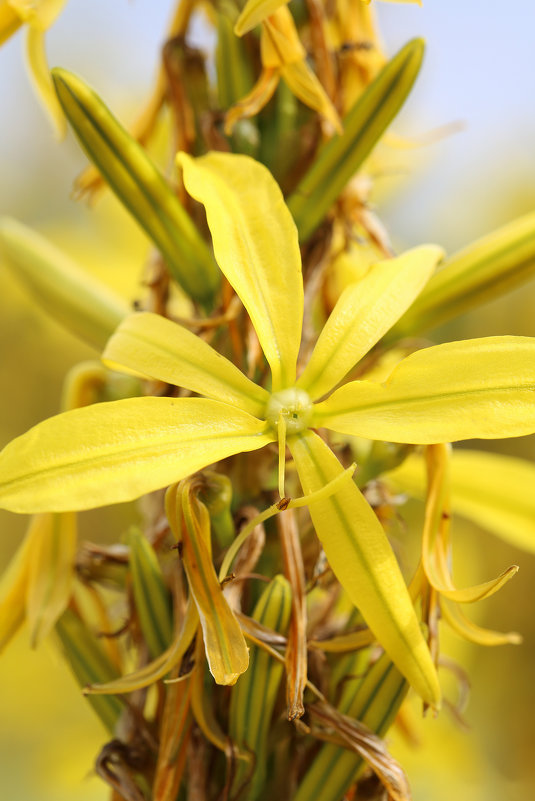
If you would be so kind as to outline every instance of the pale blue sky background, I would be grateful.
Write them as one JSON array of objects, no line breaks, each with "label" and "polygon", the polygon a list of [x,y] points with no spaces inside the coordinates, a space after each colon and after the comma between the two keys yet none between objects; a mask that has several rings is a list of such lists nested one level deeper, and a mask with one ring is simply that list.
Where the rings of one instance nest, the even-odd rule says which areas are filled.
[{"label": "pale blue sky background", "polygon": [[[535,9],[531,0],[504,3],[497,0],[425,0],[424,5],[376,3],[386,44],[391,54],[411,36],[422,35],[427,39],[428,49],[424,68],[397,129],[407,135],[417,134],[460,119],[465,124],[465,130],[426,149],[425,158],[431,162],[424,176],[415,181],[403,214],[398,211],[394,224],[408,239],[441,238],[448,245],[458,245],[479,231],[474,207],[482,190],[495,222],[508,219],[499,194],[521,180],[535,186],[535,33]],[[169,0],[71,0],[48,36],[49,62],[78,71],[98,89],[117,113],[128,115],[130,108],[148,92],[155,67],[155,54],[171,10]],[[44,115],[36,104],[23,69],[21,35],[17,35],[0,50],[0,162],[3,171],[0,189],[0,211],[32,217],[59,212],[68,197],[72,173],[82,161],[72,141],[57,148]],[[34,207],[28,197],[28,186],[36,169],[54,186],[45,212],[38,198]],[[489,197],[488,184],[481,190],[483,175],[496,187],[496,198]],[[525,211],[533,205],[535,189],[525,191]],[[21,181],[21,170],[26,172],[27,181]]]}]

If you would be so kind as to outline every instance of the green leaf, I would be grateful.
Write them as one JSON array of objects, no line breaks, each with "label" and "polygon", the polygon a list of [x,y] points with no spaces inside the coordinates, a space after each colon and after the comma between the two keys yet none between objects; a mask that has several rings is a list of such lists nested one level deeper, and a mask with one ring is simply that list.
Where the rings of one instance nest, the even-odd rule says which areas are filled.
[{"label": "green leaf", "polygon": [[418,74],[423,57],[424,43],[422,39],[414,39],[402,48],[371,83],[343,120],[343,134],[334,137],[321,148],[313,164],[288,200],[288,205],[297,225],[300,241],[306,241],[322,221],[347,184],[362,164],[402,106]]},{"label": "green leaf", "polygon": [[73,261],[39,234],[14,219],[5,217],[0,219],[0,252],[6,265],[32,295],[39,307],[45,311],[57,322],[63,325],[73,334],[100,350],[124,317],[129,313],[128,304],[86,273]]},{"label": "green leaf", "polygon": [[417,444],[431,444],[471,438],[500,438],[525,435],[535,432],[535,339],[524,337],[490,337],[444,344],[417,351],[398,364],[384,384],[361,381],[351,382],[338,389],[325,401],[315,406],[314,425],[327,427],[338,432],[379,440]]},{"label": "green leaf", "polygon": [[[440,693],[436,672],[395,557],[377,517],[349,476],[341,489],[323,501],[317,501],[309,507],[311,518],[330,565],[351,600],[360,610],[371,630],[397,666],[427,703],[438,705]],[[333,453],[317,435],[309,431],[288,440],[305,495],[321,488],[344,470]]]},{"label": "green leaf", "polygon": [[136,609],[141,630],[145,641],[153,658],[159,656],[169,645],[172,639],[173,626],[170,608],[170,599],[156,554],[150,544],[139,529],[132,527],[129,532],[127,541],[129,548],[129,563],[132,576],[132,586]]},{"label": "green leaf", "polygon": [[385,342],[391,343],[405,336],[412,336],[428,329],[433,328],[490,300],[497,297],[532,278],[535,274],[535,212],[516,220],[469,245],[446,260],[439,271],[429,282],[417,300],[385,337]]},{"label": "green leaf", "polygon": [[276,182],[264,166],[245,156],[220,153],[212,153],[195,160],[182,152],[176,159],[184,172],[184,181],[187,191],[205,206],[217,262],[247,309],[273,374],[273,392],[291,386],[295,380],[296,362],[300,343],[303,307],[303,292],[300,255],[295,226]]},{"label": "green leaf", "polygon": [[331,391],[347,373],[379,340],[417,296],[431,275],[443,252],[438,246],[427,245],[408,251],[399,257],[382,261],[374,265],[363,278],[347,287],[340,297],[321,333],[308,363],[297,383],[314,400]]},{"label": "green leaf", "polygon": [[259,449],[273,440],[273,436],[264,433],[265,423],[227,404],[199,398],[167,398],[145,397],[97,404],[49,418],[7,445],[0,455],[0,507],[19,512],[62,511],[90,508],[132,500],[146,493],[166,486],[206,466],[235,453]]},{"label": "green leaf", "polygon": [[219,285],[219,275],[208,248],[189,216],[164,178],[143,149],[121,125],[94,91],[79,78],[63,69],[54,68],[52,75],[59,100],[84,150],[121,201],[132,214],[160,250],[173,277],[194,300],[209,305]]},{"label": "green leaf", "polygon": [[255,416],[263,416],[269,397],[265,390],[252,382],[231,362],[221,355],[202,339],[178,324],[155,314],[145,312],[129,316],[118,329],[109,342],[103,354],[104,362],[113,369],[127,368],[148,377],[189,389],[202,395],[234,405]]},{"label": "green leaf", "polygon": [[[491,453],[454,449],[452,453],[450,478],[452,511],[469,519],[516,547],[535,553],[535,495],[532,490],[535,485],[535,465],[521,459]],[[425,464],[421,455],[413,454],[401,466],[386,476],[388,482],[397,488],[423,500],[425,496]]]}]

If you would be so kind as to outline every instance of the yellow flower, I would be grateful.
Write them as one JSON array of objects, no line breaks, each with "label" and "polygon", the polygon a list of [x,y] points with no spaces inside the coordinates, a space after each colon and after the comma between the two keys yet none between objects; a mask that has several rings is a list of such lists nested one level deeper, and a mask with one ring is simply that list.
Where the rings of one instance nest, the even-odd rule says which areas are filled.
[{"label": "yellow flower", "polygon": [[315,110],[331,123],[340,134],[341,125],[337,112],[318,79],[306,62],[306,53],[301,43],[291,14],[285,6],[284,0],[270,0],[263,2],[253,0],[246,5],[235,27],[236,34],[240,36],[252,29],[256,24],[261,23],[261,50],[262,72],[260,78],[250,93],[226,114],[226,132],[230,133],[238,120],[255,115],[266,105],[273,95],[281,77],[285,80],[292,92],[306,105]]},{"label": "yellow flower", "polygon": [[6,646],[26,618],[28,623],[32,647],[38,645],[51,630],[67,606],[72,592],[76,543],[76,516],[72,513],[53,514],[46,513],[33,516],[26,536],[0,580],[0,651]]},{"label": "yellow flower", "polygon": [[[475,437],[501,437],[535,432],[535,339],[499,337],[435,346],[413,354],[400,362],[384,383],[361,380],[335,387],[404,312],[427,281],[443,252],[435,246],[424,246],[373,266],[364,278],[344,291],[326,324],[304,371],[296,380],[303,310],[303,286],[296,228],[279,189],[267,169],[246,156],[213,153],[196,160],[182,153],[179,158],[188,192],[205,206],[217,262],[246,307],[271,370],[270,389],[254,384],[236,366],[187,329],[148,312],[126,318],[108,344],[103,357],[108,364],[185,388],[204,397],[144,397],[97,404],[48,419],[8,445],[0,456],[0,504],[13,512],[79,510],[129,500],[167,485],[232,454],[256,450],[278,440],[283,471],[285,441],[290,448],[305,495],[316,492],[345,471],[314,427],[376,439],[426,444]],[[377,518],[351,478],[345,476],[334,494],[309,506],[311,517],[332,569],[393,661],[428,703],[438,704],[439,690],[435,670],[394,555]]]},{"label": "yellow flower", "polygon": [[45,31],[53,24],[65,5],[66,0],[0,0],[0,45],[16,32],[21,25],[26,25],[26,53],[31,76],[39,96],[53,121],[59,136],[64,136],[66,128],[65,119],[54,90],[46,58],[44,38]]}]

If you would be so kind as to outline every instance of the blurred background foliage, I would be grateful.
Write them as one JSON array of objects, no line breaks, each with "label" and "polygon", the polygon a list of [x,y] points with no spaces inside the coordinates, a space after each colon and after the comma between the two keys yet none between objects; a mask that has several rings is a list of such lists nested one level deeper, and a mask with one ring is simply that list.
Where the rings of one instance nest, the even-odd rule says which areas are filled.
[{"label": "blurred background foliage", "polygon": [[[532,36],[535,14],[530,0],[510,4],[424,0],[424,6],[376,4],[387,51],[392,54],[412,36],[423,35],[429,43],[424,69],[394,132],[418,147],[397,147],[377,175],[373,200],[398,250],[427,241],[441,243],[449,253],[480,235],[535,208],[535,111],[531,102],[535,64]],[[535,763],[531,755],[535,734],[535,624],[534,607],[535,559],[467,523],[455,521],[455,571],[466,584],[481,581],[515,562],[522,566],[519,575],[500,594],[477,607],[482,626],[523,632],[523,646],[492,649],[475,648],[445,632],[443,647],[470,675],[472,690],[462,724],[444,710],[438,719],[423,718],[416,697],[404,713],[403,724],[388,735],[392,750],[410,775],[415,801],[526,799],[535,796]],[[25,76],[20,35],[15,35],[0,51],[0,213],[13,215],[42,232],[110,286],[131,299],[143,293],[140,280],[149,249],[145,238],[108,193],[91,209],[70,199],[72,181],[85,162],[71,134],[58,146]],[[37,652],[30,652],[24,629],[0,660],[0,772],[4,797],[38,801],[92,801],[108,793],[90,771],[104,732],[49,641]],[[132,119],[149,92],[171,6],[170,0],[71,1],[46,39],[50,63],[81,73],[125,123]],[[0,263],[0,445],[59,409],[62,379],[71,365],[97,355],[38,311]],[[535,335],[533,284],[478,310],[431,334],[434,341],[500,334]],[[123,529],[136,512],[129,507],[82,514],[82,537],[102,542],[105,529]],[[0,511],[0,568],[5,564],[22,536],[27,520]],[[535,459],[535,437],[483,444],[484,448]],[[397,533],[405,548],[412,526],[421,526],[422,508],[415,505],[403,511],[409,524]],[[206,33],[199,27],[198,44]]]}]

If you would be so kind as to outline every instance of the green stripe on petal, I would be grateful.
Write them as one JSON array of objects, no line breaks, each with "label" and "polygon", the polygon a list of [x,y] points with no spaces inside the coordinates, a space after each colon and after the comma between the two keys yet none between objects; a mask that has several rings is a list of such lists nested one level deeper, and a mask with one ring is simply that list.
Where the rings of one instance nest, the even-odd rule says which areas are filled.
[{"label": "green stripe on petal", "polygon": [[128,368],[149,377],[189,389],[202,395],[234,405],[256,416],[263,415],[269,396],[266,391],[251,381],[232,363],[216,351],[206,342],[185,328],[156,314],[145,312],[129,316],[121,325],[106,346],[103,356],[105,363],[114,369]]},{"label": "green stripe on petal", "polygon": [[187,191],[205,206],[217,262],[247,309],[273,374],[273,392],[293,385],[300,341],[303,309],[303,292],[300,255],[296,228],[278,185],[265,167],[247,156],[218,153],[212,153],[195,160],[182,152],[176,159],[184,172],[184,181]]},{"label": "green stripe on petal", "polygon": [[442,249],[431,244],[413,249],[396,258],[383,261],[373,266],[363,279],[347,287],[342,294],[322,331],[308,364],[298,382],[298,386],[305,390],[315,400],[333,389],[354,365],[369,351],[400,317],[418,295],[430,277],[443,255]]},{"label": "green stripe on petal", "polygon": [[327,427],[338,432],[374,439],[417,444],[431,444],[471,438],[500,438],[526,435],[535,432],[535,339],[524,337],[491,337],[439,345],[413,353],[398,365],[384,384],[361,381],[352,382],[336,390],[330,398],[315,407],[314,425]]},{"label": "green stripe on petal", "polygon": [[238,452],[255,450],[272,441],[274,437],[264,434],[265,423],[227,404],[199,398],[147,398],[126,399],[73,410],[46,420],[6,446],[0,457],[0,506],[16,512],[61,511],[90,508],[132,500],[146,493],[166,486],[210,464]]},{"label": "green stripe on petal", "polygon": [[[436,672],[422,634],[402,576],[387,538],[376,516],[352,480],[348,478],[343,487],[324,501],[317,501],[309,507],[310,515],[331,567],[353,603],[359,608],[372,631],[396,665],[425,701],[435,706],[439,702],[440,692]],[[305,495],[317,490],[344,471],[332,452],[318,436],[309,431],[288,441]]]},{"label": "green stripe on petal", "polygon": [[[527,461],[497,454],[465,450],[453,450],[451,457],[451,471],[450,478],[452,511],[469,519],[516,547],[535,553],[535,495],[530,489],[535,486],[535,465]],[[422,500],[425,496],[425,463],[421,455],[414,453],[400,467],[387,475],[387,480],[396,487]]]}]

